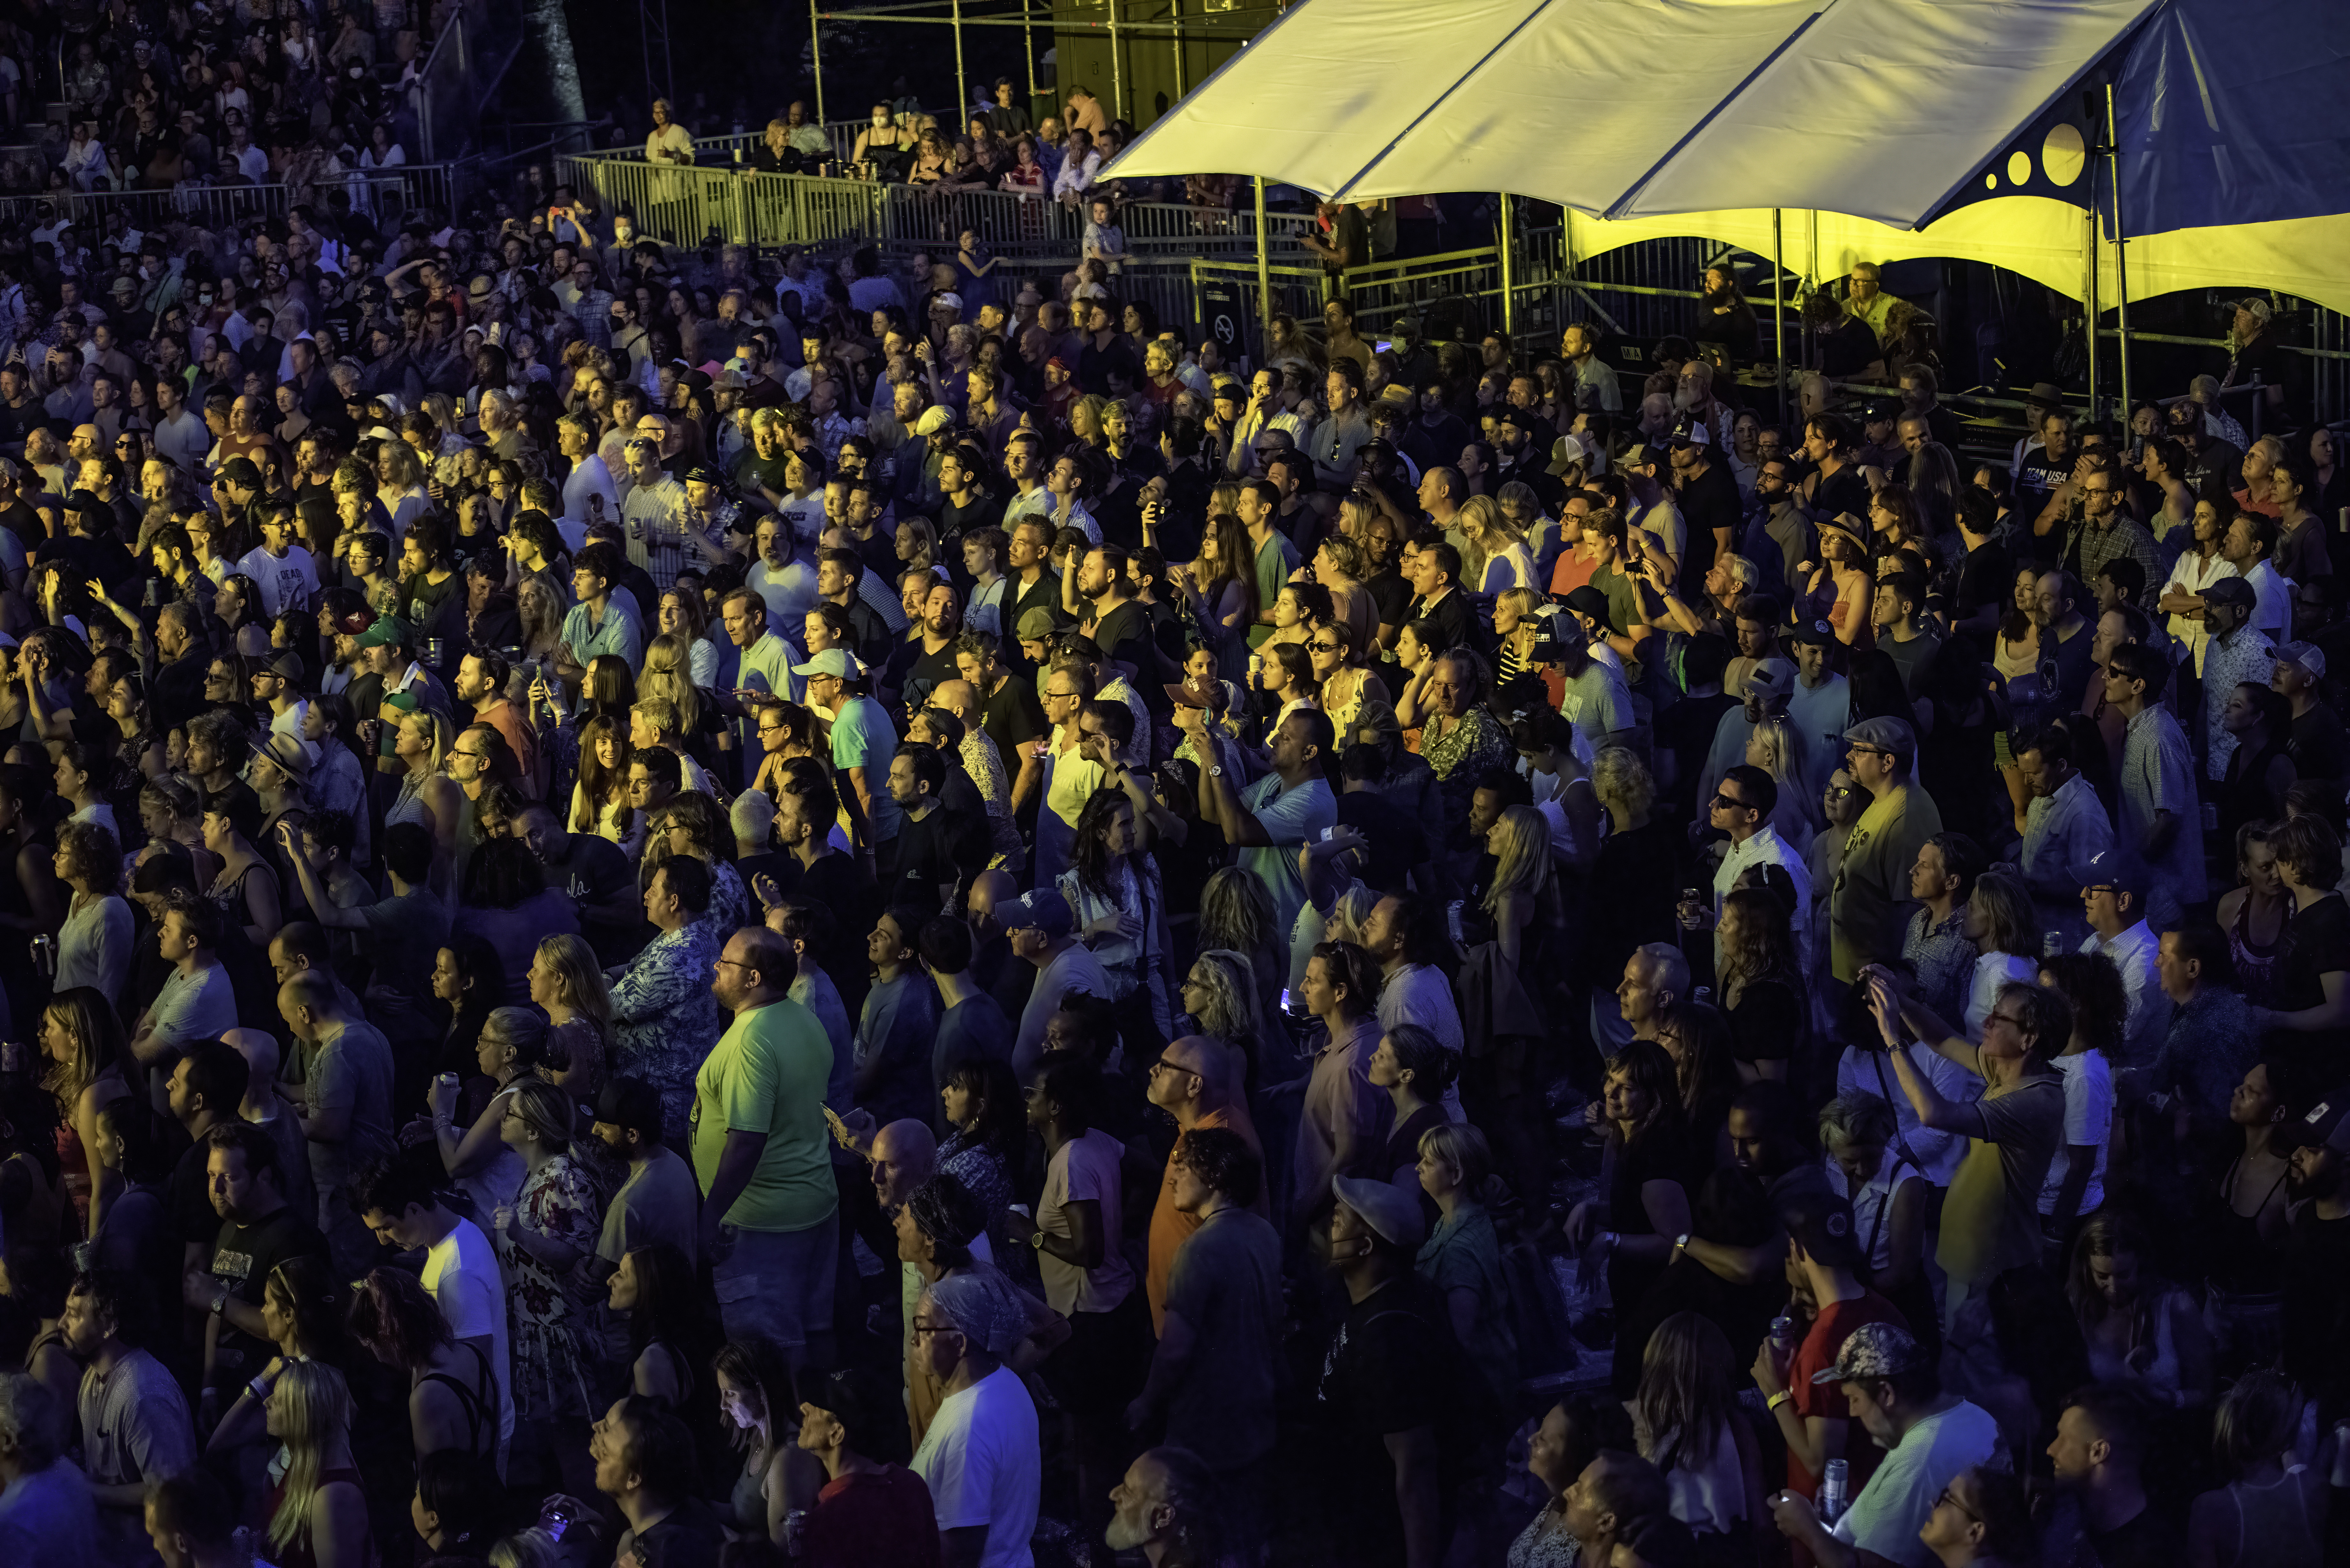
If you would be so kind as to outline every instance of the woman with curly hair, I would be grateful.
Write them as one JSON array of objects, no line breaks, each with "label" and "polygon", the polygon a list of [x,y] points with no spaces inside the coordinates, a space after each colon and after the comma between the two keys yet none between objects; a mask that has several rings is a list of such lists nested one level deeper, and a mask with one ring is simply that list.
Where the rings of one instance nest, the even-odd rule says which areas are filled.
[{"label": "woman with curly hair", "polygon": [[499,1440],[500,1393],[490,1357],[476,1344],[458,1342],[435,1298],[412,1272],[381,1266],[369,1272],[354,1288],[347,1323],[353,1340],[378,1361],[408,1377],[407,1412],[412,1449],[419,1462],[445,1450],[478,1457],[486,1466],[494,1460]]},{"label": "woman with curly hair", "polygon": [[114,835],[103,826],[77,819],[59,825],[54,865],[57,877],[72,891],[65,920],[58,932],[54,985],[58,992],[87,986],[108,997],[120,996],[130,974],[134,945],[134,924],[129,905],[120,896],[122,857]]},{"label": "woman with curly hair", "polygon": [[[699,705],[691,710],[684,706],[679,688],[709,689],[718,686],[723,653],[710,635],[708,612],[702,594],[682,584],[662,592],[659,607],[656,643],[666,638],[682,645],[685,680],[666,685],[659,693],[680,702],[681,718],[690,732],[699,725]],[[675,671],[680,666],[666,658],[659,667]],[[655,668],[650,656],[652,644],[647,644],[647,669]]]},{"label": "woman with curly hair", "polygon": [[1261,613],[1253,553],[1245,526],[1233,514],[1218,512],[1208,516],[1197,561],[1170,573],[1170,579],[1182,595],[1206,646],[1212,651],[1219,678],[1236,681],[1245,677],[1248,660],[1247,631]]},{"label": "woman with curly hair", "polygon": [[[1223,949],[1246,961],[1248,992],[1255,998],[1256,1016],[1271,1022],[1280,1015],[1279,994],[1287,973],[1290,933],[1280,929],[1276,907],[1264,880],[1238,867],[1225,867],[1209,877],[1201,891],[1193,946],[1200,952]],[[1184,1011],[1193,1011],[1186,1001]]]},{"label": "woman with curly hair", "polygon": [[708,908],[702,919],[722,943],[735,930],[752,922],[748,892],[733,863],[738,848],[729,813],[710,795],[698,791],[687,791],[675,795],[650,814],[643,864],[650,868],[676,855],[702,860],[711,870],[711,889]]}]

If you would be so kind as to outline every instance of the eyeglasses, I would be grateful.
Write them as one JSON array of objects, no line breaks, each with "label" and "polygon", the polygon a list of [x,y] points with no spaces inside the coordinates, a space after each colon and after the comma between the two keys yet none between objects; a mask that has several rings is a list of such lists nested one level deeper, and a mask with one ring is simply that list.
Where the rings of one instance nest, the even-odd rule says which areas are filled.
[{"label": "eyeglasses", "polygon": [[1957,1498],[1953,1487],[1946,1486],[1937,1499],[1937,1508],[1946,1503],[1977,1522],[1982,1522],[1982,1516],[1968,1507]]},{"label": "eyeglasses", "polygon": [[1985,1017],[1985,1023],[2002,1023],[2021,1032],[2024,1027],[2023,1022],[2019,1016],[2004,1013],[1996,1011]]},{"label": "eyeglasses", "polygon": [[1862,754],[1890,758],[1898,754],[1888,750],[1866,744],[1854,743],[1847,746],[1847,752],[1853,754]]},{"label": "eyeglasses", "polygon": [[1341,650],[1336,642],[1318,641],[1306,644],[1309,652],[1319,653],[1336,653]]},{"label": "eyeglasses", "polygon": [[743,969],[747,972],[757,972],[755,967],[735,961],[731,961],[722,958],[714,961],[713,970],[723,970],[728,967]]},{"label": "eyeglasses", "polygon": [[937,1336],[946,1334],[953,1334],[959,1337],[965,1337],[962,1331],[953,1325],[924,1322],[919,1318],[913,1321],[912,1331],[916,1336]]},{"label": "eyeglasses", "polygon": [[1712,797],[1711,804],[1714,807],[1735,810],[1746,809],[1748,804],[1736,797],[1732,797],[1718,791]]}]

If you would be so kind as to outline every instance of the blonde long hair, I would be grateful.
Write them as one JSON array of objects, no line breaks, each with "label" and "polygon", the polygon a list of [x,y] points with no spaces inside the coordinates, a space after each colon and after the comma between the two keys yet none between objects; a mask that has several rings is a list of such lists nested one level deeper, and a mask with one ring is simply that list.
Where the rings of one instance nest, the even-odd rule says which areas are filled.
[{"label": "blonde long hair", "polygon": [[284,1551],[305,1530],[318,1490],[325,1452],[332,1444],[349,1438],[354,1405],[342,1373],[318,1360],[286,1361],[270,1396],[279,1403],[280,1438],[290,1455],[280,1505],[270,1521],[267,1537],[272,1547]]},{"label": "blonde long hair", "polygon": [[1524,805],[1511,805],[1501,814],[1491,835],[1497,858],[1496,867],[1482,906],[1489,914],[1498,915],[1503,897],[1518,892],[1538,899],[1548,888],[1552,874],[1551,845],[1547,821],[1535,808]]},{"label": "blonde long hair", "polygon": [[680,737],[691,737],[700,732],[700,699],[691,675],[691,649],[685,639],[665,632],[653,638],[645,647],[642,666],[637,679],[638,698],[656,697],[667,699],[675,707]]},{"label": "blonde long hair", "polygon": [[539,943],[535,954],[556,981],[561,994],[559,1000],[576,1013],[591,1019],[608,1038],[612,1025],[612,1006],[608,984],[592,948],[584,938],[573,933],[547,937]]}]

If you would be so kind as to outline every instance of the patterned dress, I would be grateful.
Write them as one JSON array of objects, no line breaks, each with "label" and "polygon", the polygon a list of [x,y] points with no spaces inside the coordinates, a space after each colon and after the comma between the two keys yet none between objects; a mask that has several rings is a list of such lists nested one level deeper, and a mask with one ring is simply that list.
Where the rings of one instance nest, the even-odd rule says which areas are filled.
[{"label": "patterned dress", "polygon": [[[598,1386],[600,1332],[595,1306],[526,1249],[509,1239],[501,1241],[507,1282],[514,1397],[518,1418],[585,1417],[598,1409],[592,1390]],[[557,1155],[525,1179],[515,1199],[515,1225],[590,1254],[595,1251],[600,1230],[599,1206],[588,1173],[567,1155]]]}]

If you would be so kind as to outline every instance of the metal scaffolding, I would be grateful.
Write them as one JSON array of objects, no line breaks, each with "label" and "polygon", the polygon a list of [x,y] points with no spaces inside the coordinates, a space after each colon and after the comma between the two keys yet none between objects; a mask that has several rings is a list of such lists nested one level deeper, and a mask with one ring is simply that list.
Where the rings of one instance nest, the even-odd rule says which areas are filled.
[{"label": "metal scaffolding", "polygon": [[811,0],[811,26],[818,119],[826,118],[820,30],[826,21],[945,26],[953,29],[958,115],[966,114],[972,106],[965,67],[962,30],[966,26],[1021,27],[1030,99],[1037,95],[1035,31],[1038,24],[1055,32],[1106,34],[1110,45],[1113,118],[1128,116],[1122,45],[1129,49],[1133,39],[1164,40],[1172,45],[1178,93],[1190,89],[1184,50],[1187,44],[1226,42],[1246,44],[1263,27],[1208,20],[1209,16],[1235,17],[1262,13],[1268,25],[1280,7],[1271,0],[1249,5],[1218,5],[1215,0],[1189,0],[1192,19],[1186,21],[1185,0],[1148,0],[1154,12],[1163,6],[1165,14],[1145,19],[1128,16],[1137,0],[1100,0],[1100,17],[1055,11],[1052,5],[1022,0],[1015,11],[1006,0],[905,0],[845,9],[823,9],[820,0]]}]

